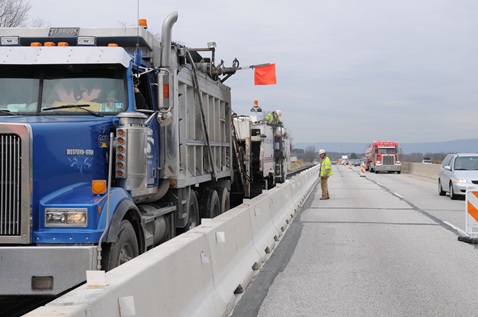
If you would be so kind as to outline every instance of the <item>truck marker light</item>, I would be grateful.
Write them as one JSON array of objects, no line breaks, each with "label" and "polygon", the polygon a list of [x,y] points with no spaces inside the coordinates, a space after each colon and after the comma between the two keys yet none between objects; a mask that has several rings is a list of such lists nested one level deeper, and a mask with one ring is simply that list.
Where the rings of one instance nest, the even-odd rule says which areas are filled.
[{"label": "truck marker light", "polygon": [[106,180],[93,180],[92,183],[92,193],[96,195],[106,194]]},{"label": "truck marker light", "polygon": [[117,159],[121,161],[124,160],[124,156],[122,154],[118,154],[117,157]]},{"label": "truck marker light", "polygon": [[53,42],[46,42],[45,41],[44,46],[55,46],[55,43]]},{"label": "truck marker light", "polygon": [[119,136],[124,136],[125,134],[125,130],[119,129],[118,128],[117,132]]},{"label": "truck marker light", "polygon": [[176,184],[174,181],[170,181],[170,187],[173,188]]},{"label": "truck marker light", "polygon": [[122,169],[124,166],[124,164],[120,162],[117,163],[117,168]]},{"label": "truck marker light", "polygon": [[108,47],[118,47],[118,44],[114,43],[110,43],[109,42]]},{"label": "truck marker light", "polygon": [[120,144],[124,144],[125,143],[123,138],[117,138],[117,142]]},{"label": "truck marker light", "polygon": [[43,45],[39,42],[32,42],[30,45],[30,46],[34,47],[38,47]]},{"label": "truck marker light", "polygon": [[119,152],[124,152],[124,147],[122,146],[118,146],[117,149]]},{"label": "truck marker light", "polygon": [[122,171],[117,171],[117,176],[119,177],[123,177],[123,175],[124,175]]},{"label": "truck marker light", "polygon": [[59,48],[61,46],[65,47],[63,46],[68,46],[70,45],[66,42],[59,42],[58,44]]},{"label": "truck marker light", "polygon": [[169,84],[165,83],[164,85],[163,83],[163,97],[165,98],[169,98]]}]

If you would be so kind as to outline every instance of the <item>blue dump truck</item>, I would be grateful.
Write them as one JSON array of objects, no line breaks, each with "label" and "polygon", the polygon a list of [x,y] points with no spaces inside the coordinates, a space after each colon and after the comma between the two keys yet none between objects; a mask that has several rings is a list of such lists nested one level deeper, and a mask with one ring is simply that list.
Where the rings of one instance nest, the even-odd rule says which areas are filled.
[{"label": "blue dump truck", "polygon": [[233,180],[233,158],[231,130],[231,91],[223,82],[238,68],[214,64],[214,45],[201,49],[193,49],[171,41],[172,28],[179,17],[175,11],[163,21],[161,38],[157,39],[145,26],[113,28],[0,28],[0,295],[55,295],[86,281],[86,270],[109,270],[199,224],[201,218],[211,218],[229,209],[231,184]]}]

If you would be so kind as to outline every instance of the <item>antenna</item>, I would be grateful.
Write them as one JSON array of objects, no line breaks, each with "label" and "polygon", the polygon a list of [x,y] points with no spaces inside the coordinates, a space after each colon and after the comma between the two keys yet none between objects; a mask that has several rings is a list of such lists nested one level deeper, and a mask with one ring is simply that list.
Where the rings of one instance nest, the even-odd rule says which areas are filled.
[{"label": "antenna", "polygon": [[139,14],[140,4],[140,0],[137,0],[137,17],[136,21],[137,25],[137,39],[136,48],[134,54],[134,62],[136,65],[136,72],[135,77],[138,78],[140,77],[139,73],[140,73],[139,67],[141,63],[142,55],[142,54],[139,43],[140,35],[140,31]]},{"label": "antenna", "polygon": [[136,46],[139,47],[139,31],[140,33],[139,28],[140,28],[139,21],[139,14],[140,4],[140,0],[137,0],[137,17],[136,21],[137,25],[137,41]]}]

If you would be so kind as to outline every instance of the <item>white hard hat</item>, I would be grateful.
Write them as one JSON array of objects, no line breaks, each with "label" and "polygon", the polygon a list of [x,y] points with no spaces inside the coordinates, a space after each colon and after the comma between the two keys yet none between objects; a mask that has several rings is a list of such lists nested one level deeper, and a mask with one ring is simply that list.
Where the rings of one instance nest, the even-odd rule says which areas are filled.
[{"label": "white hard hat", "polygon": [[281,110],[277,110],[275,111],[279,117],[281,116],[282,112]]},{"label": "white hard hat", "polygon": [[319,154],[325,154],[326,152],[324,149],[320,149],[319,152]]}]

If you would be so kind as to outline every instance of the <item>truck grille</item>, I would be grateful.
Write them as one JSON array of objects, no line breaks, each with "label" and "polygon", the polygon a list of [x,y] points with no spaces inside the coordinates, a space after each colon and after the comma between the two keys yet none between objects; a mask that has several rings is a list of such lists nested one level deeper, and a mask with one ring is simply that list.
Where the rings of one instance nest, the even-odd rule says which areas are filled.
[{"label": "truck grille", "polygon": [[29,243],[30,237],[30,211],[31,207],[30,178],[30,127],[27,125],[16,125],[0,124],[0,243],[21,244]]},{"label": "truck grille", "polygon": [[382,155],[383,165],[394,165],[395,163],[395,156],[393,155],[383,155],[383,157]]},{"label": "truck grille", "polygon": [[19,137],[15,135],[10,135],[0,135],[0,220],[0,235],[5,236],[20,235],[21,211],[20,191],[21,185],[21,141]]}]

